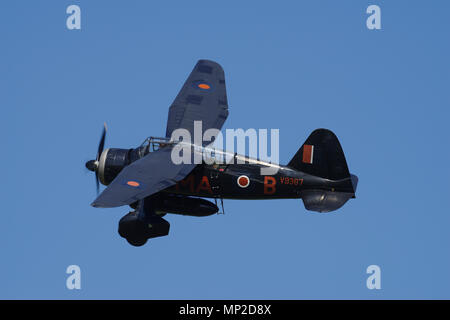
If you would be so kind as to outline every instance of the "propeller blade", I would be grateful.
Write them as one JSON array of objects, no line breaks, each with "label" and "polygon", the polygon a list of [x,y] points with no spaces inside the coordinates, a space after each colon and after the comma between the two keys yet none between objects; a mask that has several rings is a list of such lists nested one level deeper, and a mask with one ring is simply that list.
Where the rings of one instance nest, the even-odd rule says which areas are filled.
[{"label": "propeller blade", "polygon": [[85,167],[90,171],[91,171],[95,172],[95,176],[96,184],[97,196],[99,193],[100,186],[98,173],[99,165],[99,161],[104,148],[105,141],[107,128],[106,123],[104,123],[104,126],[100,141],[98,147],[97,155],[96,156],[96,160],[90,160],[85,163]]},{"label": "propeller blade", "polygon": [[98,150],[96,160],[98,161],[100,157],[103,150],[106,136],[107,126],[106,128],[106,123],[104,123],[104,126],[102,134],[98,148]]},{"label": "propeller blade", "polygon": [[96,190],[98,196],[99,193],[99,186],[100,188],[99,184],[99,180],[97,171],[95,172],[96,184]]}]

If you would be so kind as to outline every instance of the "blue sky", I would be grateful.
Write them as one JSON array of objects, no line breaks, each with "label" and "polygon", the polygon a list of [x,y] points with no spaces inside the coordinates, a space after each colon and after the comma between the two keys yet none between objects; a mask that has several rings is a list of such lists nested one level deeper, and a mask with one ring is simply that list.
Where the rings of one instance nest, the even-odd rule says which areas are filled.
[{"label": "blue sky", "polygon": [[[449,171],[448,129],[450,98],[449,2],[442,1],[210,1],[7,1],[0,3],[0,91],[3,183],[2,196],[0,298],[111,299],[247,299],[345,299],[450,298]],[[230,114],[223,128],[280,128],[280,162],[287,163],[314,128],[325,127],[334,131],[341,141],[351,171],[360,177],[356,198],[334,213],[320,216],[305,210],[301,200],[225,201],[226,214],[201,218],[167,215],[171,227],[169,236],[149,241],[145,247],[133,248],[117,234],[117,221],[127,212],[127,208],[97,209],[88,206],[95,197],[94,175],[84,169],[84,162],[94,157],[103,122],[108,122],[107,147],[130,147],[138,145],[148,135],[164,136],[168,108],[197,60],[203,58],[215,60],[225,68]],[[82,290],[66,290],[66,268],[73,263],[82,267]],[[81,6],[82,30],[67,30],[65,9],[73,3]],[[382,30],[366,29],[366,9],[371,3],[381,6]],[[366,289],[366,268],[373,264],[381,266],[381,290]]]}]

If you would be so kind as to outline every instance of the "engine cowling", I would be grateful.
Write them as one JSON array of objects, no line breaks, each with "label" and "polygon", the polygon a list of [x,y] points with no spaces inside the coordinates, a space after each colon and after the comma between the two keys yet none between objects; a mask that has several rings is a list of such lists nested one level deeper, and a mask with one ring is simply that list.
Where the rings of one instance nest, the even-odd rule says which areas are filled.
[{"label": "engine cowling", "polygon": [[129,151],[128,149],[123,149],[111,148],[103,151],[100,157],[98,167],[98,176],[101,183],[105,185],[109,185],[120,172],[123,168],[129,164],[129,159],[128,155]]},{"label": "engine cowling", "polygon": [[148,153],[148,149],[144,147],[133,149],[128,149],[110,148],[103,151],[98,162],[98,176],[101,183],[105,185],[109,185],[111,183],[124,167],[146,155]]}]

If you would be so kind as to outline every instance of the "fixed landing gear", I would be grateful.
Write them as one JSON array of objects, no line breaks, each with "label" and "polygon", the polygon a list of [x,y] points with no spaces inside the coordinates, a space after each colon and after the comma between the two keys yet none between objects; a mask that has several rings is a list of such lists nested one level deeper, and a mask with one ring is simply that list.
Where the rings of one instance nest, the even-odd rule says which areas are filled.
[{"label": "fixed landing gear", "polygon": [[170,225],[169,223],[154,211],[150,201],[146,200],[141,200],[136,208],[138,210],[130,212],[120,219],[118,229],[119,235],[127,240],[132,246],[142,246],[146,243],[148,239],[167,235],[169,233]]},{"label": "fixed landing gear", "polygon": [[136,212],[130,212],[122,218],[119,222],[119,227],[118,231],[120,236],[126,239],[131,245],[136,246],[142,246],[147,242],[148,236],[145,223],[139,219]]}]

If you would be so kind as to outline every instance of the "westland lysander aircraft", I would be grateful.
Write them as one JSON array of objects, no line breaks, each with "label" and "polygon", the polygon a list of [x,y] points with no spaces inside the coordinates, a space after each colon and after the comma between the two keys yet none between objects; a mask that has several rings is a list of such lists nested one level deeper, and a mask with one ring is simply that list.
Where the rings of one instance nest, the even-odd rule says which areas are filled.
[{"label": "westland lysander aircraft", "polygon": [[[105,208],[128,205],[133,209],[119,221],[119,234],[134,246],[140,246],[146,243],[148,239],[168,235],[170,225],[162,216],[168,213],[196,216],[208,216],[218,212],[217,200],[230,199],[245,199],[249,200],[264,199],[301,198],[307,211],[326,212],[335,210],[344,205],[350,198],[354,198],[358,178],[349,172],[342,148],[337,138],[330,130],[318,129],[313,132],[286,166],[274,164],[240,155],[234,154],[235,160],[228,163],[175,164],[171,157],[171,153],[177,142],[170,139],[175,129],[182,128],[194,136],[194,121],[201,121],[203,133],[209,129],[221,129],[228,115],[228,108],[224,72],[220,64],[207,60],[199,60],[169,109],[168,119],[165,138],[148,138],[137,148],[125,149],[111,148],[104,150],[106,126],[101,138],[96,159],[87,162],[85,166],[96,174],[97,192],[99,187],[99,181],[108,187],[93,201],[92,206]],[[261,169],[275,166],[278,172],[273,175],[261,175]],[[211,142],[202,142],[201,145],[193,145],[196,149],[205,147]],[[202,198],[213,198],[214,203]]]}]

